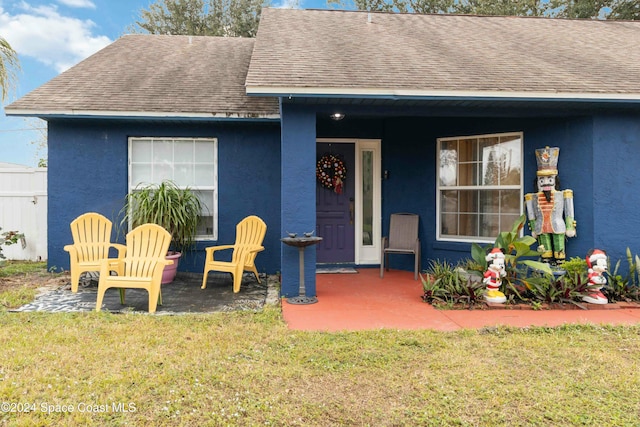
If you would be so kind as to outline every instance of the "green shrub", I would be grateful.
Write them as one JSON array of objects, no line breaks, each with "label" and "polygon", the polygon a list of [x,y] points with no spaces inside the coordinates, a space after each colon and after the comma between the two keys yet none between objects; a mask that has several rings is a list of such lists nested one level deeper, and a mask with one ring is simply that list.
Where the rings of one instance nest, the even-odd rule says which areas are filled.
[{"label": "green shrub", "polygon": [[613,270],[609,267],[605,275],[607,279],[607,284],[603,287],[602,292],[608,298],[609,302],[628,301],[640,301],[640,289],[638,277],[638,273],[640,269],[640,258],[637,254],[634,258],[628,246],[626,250],[626,255],[628,266],[628,271],[627,276],[623,277],[619,272],[620,260],[618,260]]},{"label": "green shrub", "polygon": [[528,298],[534,301],[543,302],[551,304],[556,303],[562,304],[565,303],[574,304],[580,307],[585,308],[581,304],[582,298],[588,291],[588,284],[586,276],[586,272],[582,273],[576,272],[572,276],[558,272],[554,275],[550,275],[537,272],[533,272],[531,277],[527,282],[527,289],[524,295],[525,300]]},{"label": "green shrub", "polygon": [[[526,217],[523,213],[513,224],[510,231],[500,232],[496,238],[493,245],[482,247],[476,243],[472,244],[471,253],[472,259],[485,271],[487,267],[486,255],[493,248],[500,248],[504,250],[505,256],[505,269],[506,275],[502,280],[501,290],[509,302],[516,302],[525,298],[521,295],[534,283],[544,284],[544,274],[552,275],[552,271],[547,264],[531,259],[540,255],[530,247],[537,242],[532,236],[527,235],[519,236],[526,222]],[[531,271],[542,273],[533,276]]]},{"label": "green shrub", "polygon": [[586,273],[588,269],[586,261],[584,258],[577,257],[573,257],[566,261],[562,265],[562,269],[566,271],[567,275],[572,276],[579,274]]}]

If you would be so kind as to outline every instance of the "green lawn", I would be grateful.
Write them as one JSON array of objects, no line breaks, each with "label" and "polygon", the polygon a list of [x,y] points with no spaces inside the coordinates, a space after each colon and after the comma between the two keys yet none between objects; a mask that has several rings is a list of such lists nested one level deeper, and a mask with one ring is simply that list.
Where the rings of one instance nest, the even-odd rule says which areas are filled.
[{"label": "green lawn", "polygon": [[140,314],[78,313],[10,313],[0,307],[0,425],[16,426],[53,425],[87,425],[268,426],[415,426],[420,425],[449,426],[535,425],[636,426],[640,425],[640,327],[569,326],[560,328],[498,329],[451,332],[389,330],[345,333],[290,332],[283,323],[278,306],[259,312],[220,313],[208,315],[159,316]]}]

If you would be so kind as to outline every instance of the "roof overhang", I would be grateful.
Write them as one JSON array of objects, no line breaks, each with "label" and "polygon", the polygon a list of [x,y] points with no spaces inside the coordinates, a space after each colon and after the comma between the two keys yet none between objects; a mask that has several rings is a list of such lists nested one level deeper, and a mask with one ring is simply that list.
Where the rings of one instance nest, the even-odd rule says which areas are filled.
[{"label": "roof overhang", "polygon": [[443,101],[449,100],[486,101],[548,101],[588,102],[625,103],[640,103],[640,93],[595,93],[553,92],[535,92],[531,91],[523,92],[497,91],[462,91],[428,90],[378,89],[344,88],[298,87],[246,86],[246,94],[252,96],[274,96],[288,98],[298,97],[315,98],[365,98],[387,100]]},{"label": "roof overhang", "polygon": [[25,109],[17,109],[5,108],[5,114],[8,116],[13,116],[36,117],[44,119],[68,118],[99,119],[139,120],[143,119],[152,120],[178,120],[182,121],[186,120],[201,121],[280,121],[280,114],[217,113],[188,113],[166,112],[111,111],[85,110]]}]

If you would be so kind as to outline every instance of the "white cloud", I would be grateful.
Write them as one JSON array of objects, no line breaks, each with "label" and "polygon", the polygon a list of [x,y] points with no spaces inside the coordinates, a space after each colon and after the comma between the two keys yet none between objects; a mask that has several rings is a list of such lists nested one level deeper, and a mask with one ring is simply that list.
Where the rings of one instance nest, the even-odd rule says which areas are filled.
[{"label": "white cloud", "polygon": [[300,8],[300,0],[277,0],[277,1],[273,3],[271,7],[277,8],[292,9],[296,9]]},{"label": "white cloud", "polygon": [[92,0],[58,0],[58,2],[62,4],[70,7],[81,8],[86,8],[95,9],[96,7]]},{"label": "white cloud", "polygon": [[[60,14],[55,6],[43,6],[33,7],[23,1],[20,5],[21,13],[11,14],[4,10],[0,3],[0,33],[18,54],[31,57],[44,64],[53,68],[58,72],[62,72],[111,43],[109,37],[91,34],[95,23],[90,20],[83,20],[69,16],[64,16]],[[79,4],[80,0],[74,1]],[[73,0],[64,0],[68,2]]]}]

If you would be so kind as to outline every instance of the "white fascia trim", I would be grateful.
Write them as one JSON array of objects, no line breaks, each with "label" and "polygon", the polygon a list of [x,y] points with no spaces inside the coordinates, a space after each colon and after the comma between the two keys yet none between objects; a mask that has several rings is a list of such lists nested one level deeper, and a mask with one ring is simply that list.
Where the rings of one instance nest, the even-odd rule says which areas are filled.
[{"label": "white fascia trim", "polygon": [[249,114],[227,113],[186,113],[164,112],[146,112],[85,110],[49,110],[45,109],[41,110],[33,109],[5,109],[6,116],[24,116],[47,117],[91,117],[114,118],[156,118],[179,119],[211,119],[224,120],[247,119],[270,120],[280,120],[280,114]]},{"label": "white fascia trim", "polygon": [[280,87],[246,86],[247,95],[294,97],[362,97],[386,99],[437,99],[465,99],[488,100],[495,99],[530,100],[536,99],[553,100],[574,100],[625,101],[640,101],[640,93],[588,93],[525,91],[461,91],[439,90],[405,90],[383,89],[339,88],[307,87]]}]

